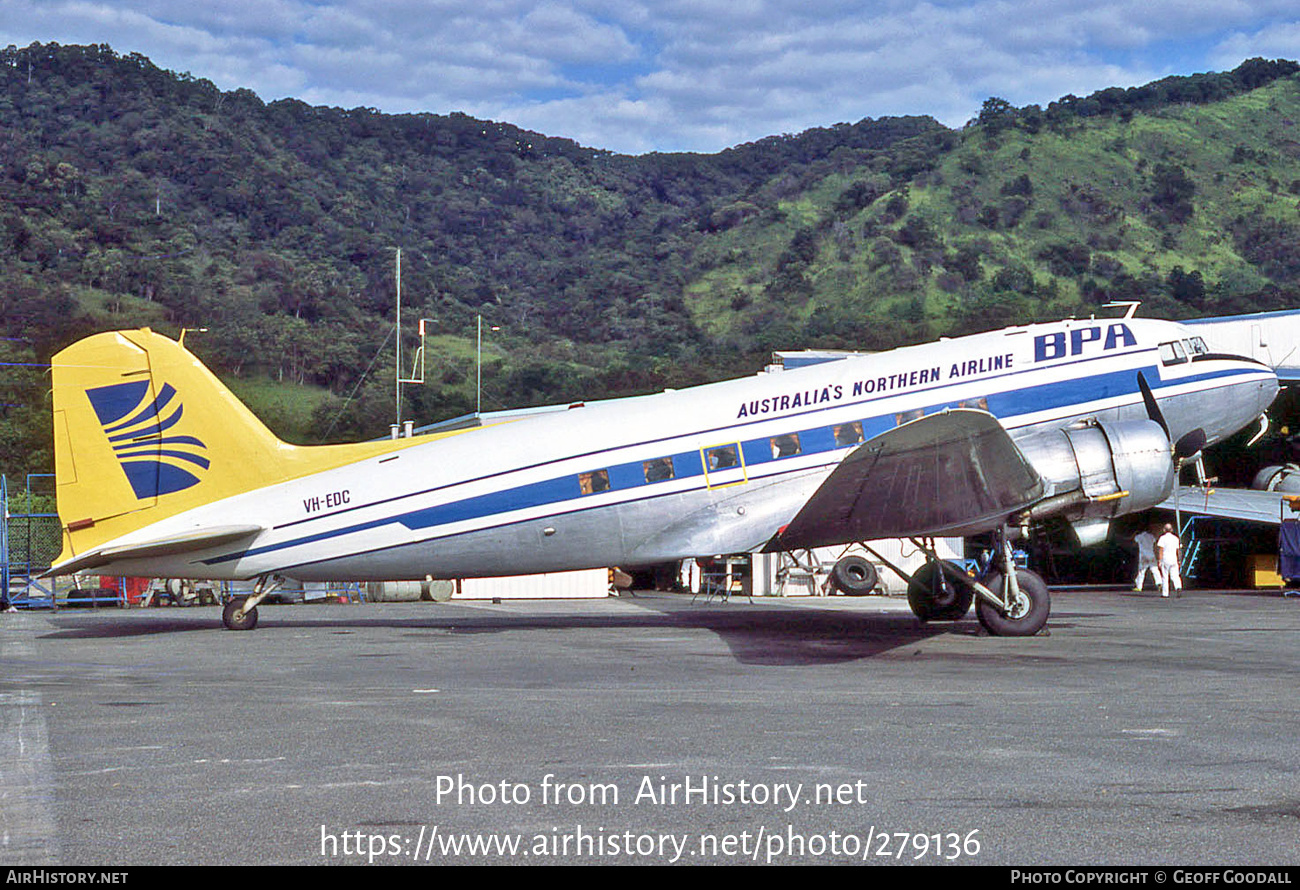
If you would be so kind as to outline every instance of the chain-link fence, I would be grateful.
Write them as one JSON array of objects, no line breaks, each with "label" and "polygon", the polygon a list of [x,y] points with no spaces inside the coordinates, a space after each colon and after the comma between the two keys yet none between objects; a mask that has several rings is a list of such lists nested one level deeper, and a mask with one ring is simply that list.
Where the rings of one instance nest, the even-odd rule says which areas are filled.
[{"label": "chain-link fence", "polygon": [[0,476],[0,505],[3,509],[0,519],[0,578],[4,583],[3,591],[15,605],[52,604],[52,587],[37,580],[38,576],[50,567],[61,551],[62,529],[57,514],[33,512],[33,504],[40,496],[34,497],[32,486],[34,479],[39,485],[44,476],[29,477],[25,494],[10,491],[5,480]]},{"label": "chain-link fence", "polygon": [[32,515],[11,515],[8,520],[8,550],[11,574],[39,574],[49,568],[60,553],[61,545],[61,527],[57,515],[36,514]]}]

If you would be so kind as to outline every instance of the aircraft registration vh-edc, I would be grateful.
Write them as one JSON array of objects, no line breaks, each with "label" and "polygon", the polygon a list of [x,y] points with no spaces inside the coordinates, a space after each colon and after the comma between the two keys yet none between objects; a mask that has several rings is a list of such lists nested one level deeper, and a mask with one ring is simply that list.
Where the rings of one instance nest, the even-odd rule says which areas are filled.
[{"label": "aircraft registration vh-edc", "polygon": [[1046,584],[1026,569],[1008,571],[1012,531],[1047,516],[1064,515],[1085,542],[1103,537],[1112,517],[1158,505],[1173,489],[1176,463],[1261,418],[1279,389],[1274,371],[1250,358],[1213,353],[1191,329],[1166,321],[1126,317],[1022,326],[658,394],[607,401],[456,432],[344,445],[296,446],[281,442],[181,344],[147,329],[101,333],[75,343],[52,358],[57,495],[64,550],[49,574],[84,572],[203,579],[258,579],[253,595],[228,602],[223,620],[230,629],[250,629],[275,579],[367,581],[512,575],[611,566],[632,567],[716,554],[791,550],[883,538],[995,534],[993,570],[976,580],[934,557],[909,584],[909,602],[922,621],[961,618],[975,601],[979,619],[993,634],[1028,635],[1042,628],[1050,609]]}]

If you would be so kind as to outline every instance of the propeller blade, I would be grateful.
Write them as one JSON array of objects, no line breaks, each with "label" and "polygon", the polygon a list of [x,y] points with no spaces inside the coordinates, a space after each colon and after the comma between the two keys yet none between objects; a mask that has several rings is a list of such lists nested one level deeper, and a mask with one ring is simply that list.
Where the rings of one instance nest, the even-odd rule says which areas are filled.
[{"label": "propeller blade", "polygon": [[[1203,428],[1198,427],[1181,436],[1173,445],[1175,457],[1182,459],[1189,458],[1202,450],[1207,441],[1207,436]],[[1149,418],[1157,423],[1169,438],[1169,428],[1143,372],[1138,372],[1138,383]]]},{"label": "propeller blade", "polygon": [[1149,418],[1157,423],[1165,433],[1169,437],[1169,428],[1143,372],[1139,371],[1137,377],[1139,387]]},{"label": "propeller blade", "polygon": [[1189,458],[1200,452],[1204,447],[1207,441],[1206,433],[1202,428],[1198,427],[1180,437],[1174,448],[1175,456],[1179,458]]}]

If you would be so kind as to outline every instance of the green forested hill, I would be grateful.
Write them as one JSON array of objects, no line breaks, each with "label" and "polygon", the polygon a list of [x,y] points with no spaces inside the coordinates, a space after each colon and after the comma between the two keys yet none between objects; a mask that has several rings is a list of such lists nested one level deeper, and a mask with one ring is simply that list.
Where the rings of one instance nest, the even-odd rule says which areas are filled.
[{"label": "green forested hill", "polygon": [[303,442],[383,434],[393,415],[391,378],[395,248],[402,248],[404,351],[414,351],[416,318],[431,319],[426,386],[411,388],[405,415],[429,422],[473,409],[476,315],[484,320],[484,408],[616,395],[680,385],[755,369],[773,347],[881,348],[942,333],[1085,311],[1109,299],[1140,299],[1149,314],[1180,315],[1244,311],[1293,304],[1299,276],[1300,88],[1294,63],[1255,60],[1230,73],[1183,78],[1020,110],[990,98],[977,124],[954,132],[925,117],[868,120],[764,140],[712,155],[622,156],[463,115],[392,115],[261,100],[100,47],[33,46],[0,53],[0,362],[0,471],[13,473],[49,467],[47,384],[38,367],[54,350],[94,330],[148,324],[167,333],[201,326],[186,341],[284,436]]},{"label": "green forested hill", "polygon": [[978,122],[955,135],[901,188],[865,169],[837,170],[783,202],[783,224],[736,229],[713,267],[686,286],[700,325],[720,337],[748,330],[775,342],[818,342],[846,347],[885,346],[914,336],[984,328],[1087,311],[1109,300],[1142,300],[1144,314],[1178,317],[1296,306],[1300,287],[1300,89],[1294,62],[1252,62],[1229,74],[1174,78],[1134,90],[1108,90],[1087,99],[1067,97],[1047,108],[1016,109],[995,98],[987,101]]}]

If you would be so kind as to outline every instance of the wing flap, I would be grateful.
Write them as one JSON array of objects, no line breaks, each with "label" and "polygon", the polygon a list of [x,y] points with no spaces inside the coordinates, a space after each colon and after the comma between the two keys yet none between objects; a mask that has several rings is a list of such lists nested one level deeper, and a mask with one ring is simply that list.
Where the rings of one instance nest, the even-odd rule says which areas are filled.
[{"label": "wing flap", "polygon": [[987,412],[970,409],[951,409],[915,420],[873,438],[851,452],[826,479],[791,522],[776,537],[768,549],[785,550],[891,537],[971,534],[998,526],[1011,514],[1034,503],[1043,496],[1044,483],[998,421]]},{"label": "wing flap", "polygon": [[259,525],[228,525],[195,530],[141,542],[96,548],[52,567],[44,576],[62,575],[88,570],[122,560],[161,557],[218,546],[257,535],[265,529]]}]

